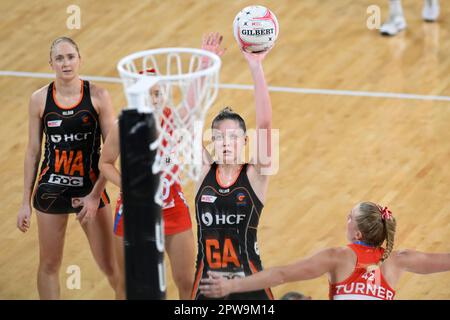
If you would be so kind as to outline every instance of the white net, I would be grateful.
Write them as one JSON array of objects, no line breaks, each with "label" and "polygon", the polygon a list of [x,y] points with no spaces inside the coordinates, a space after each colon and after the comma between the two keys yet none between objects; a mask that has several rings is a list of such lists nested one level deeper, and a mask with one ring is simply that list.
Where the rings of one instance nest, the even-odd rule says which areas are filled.
[{"label": "white net", "polygon": [[121,59],[118,64],[118,70],[123,83],[129,109],[134,108],[141,112],[148,112],[153,113],[158,127],[159,137],[150,146],[151,150],[159,149],[152,169],[154,173],[160,172],[163,179],[160,188],[157,201],[161,203],[166,198],[164,194],[174,182],[184,184],[189,180],[198,180],[202,165],[202,133],[205,116],[207,111],[217,97],[219,72],[221,64],[220,58],[211,52],[199,49],[183,48],[162,48],[137,52]]}]

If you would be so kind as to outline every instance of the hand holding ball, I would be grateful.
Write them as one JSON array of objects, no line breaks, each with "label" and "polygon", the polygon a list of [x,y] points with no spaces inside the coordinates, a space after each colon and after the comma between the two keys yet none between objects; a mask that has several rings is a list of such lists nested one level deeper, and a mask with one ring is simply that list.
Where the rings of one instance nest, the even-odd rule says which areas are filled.
[{"label": "hand holding ball", "polygon": [[249,6],[240,11],[236,16],[233,23],[234,35],[241,49],[247,52],[255,53],[267,51],[274,45],[279,33],[279,25],[276,16],[268,9],[262,6]]}]

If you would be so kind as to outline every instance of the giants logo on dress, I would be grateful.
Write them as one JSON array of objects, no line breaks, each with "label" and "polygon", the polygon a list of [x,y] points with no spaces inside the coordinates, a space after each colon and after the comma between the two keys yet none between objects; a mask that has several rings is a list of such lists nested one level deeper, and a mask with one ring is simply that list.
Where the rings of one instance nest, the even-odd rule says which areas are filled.
[{"label": "giants logo on dress", "polygon": [[82,125],[89,125],[91,124],[90,117],[86,115],[82,117]]},{"label": "giants logo on dress", "polygon": [[52,120],[47,122],[48,127],[60,127],[62,122],[62,120]]},{"label": "giants logo on dress", "polygon": [[201,202],[212,203],[214,203],[217,198],[216,196],[206,195],[202,195],[201,200]]},{"label": "giants logo on dress", "polygon": [[235,203],[239,206],[244,206],[248,203],[247,202],[246,200],[245,202],[246,196],[245,194],[240,192],[241,193],[238,193],[236,197],[237,199],[237,203]]}]

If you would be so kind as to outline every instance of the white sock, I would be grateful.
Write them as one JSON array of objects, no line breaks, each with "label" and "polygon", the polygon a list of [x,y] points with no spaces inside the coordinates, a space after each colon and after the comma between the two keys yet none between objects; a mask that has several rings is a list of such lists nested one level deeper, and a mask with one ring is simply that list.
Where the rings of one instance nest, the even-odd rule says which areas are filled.
[{"label": "white sock", "polygon": [[389,4],[390,8],[390,16],[403,16],[403,12],[402,7],[401,0],[390,0]]},{"label": "white sock", "polygon": [[435,4],[439,5],[439,0],[425,0],[423,1],[429,4],[429,6],[431,6]]},{"label": "white sock", "polygon": [[424,20],[429,21],[434,21],[438,18],[440,9],[439,8],[439,1],[437,0],[424,0],[424,5],[422,11],[422,16]]}]

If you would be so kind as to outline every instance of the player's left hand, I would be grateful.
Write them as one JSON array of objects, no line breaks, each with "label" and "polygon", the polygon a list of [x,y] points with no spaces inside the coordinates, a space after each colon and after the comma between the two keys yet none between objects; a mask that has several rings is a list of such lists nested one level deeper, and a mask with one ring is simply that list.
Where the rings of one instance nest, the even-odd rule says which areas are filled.
[{"label": "player's left hand", "polygon": [[77,220],[82,224],[80,225],[84,225],[94,218],[98,210],[100,201],[100,197],[92,194],[88,194],[88,195],[82,198],[81,197],[79,202],[77,202],[73,203],[73,207],[76,208],[82,206],[82,210],[77,214]]},{"label": "player's left hand", "polygon": [[201,293],[207,297],[218,298],[226,296],[231,293],[231,285],[230,280],[227,280],[220,275],[214,272],[209,271],[208,274],[209,278],[205,278],[201,280],[201,283],[199,287]]}]

